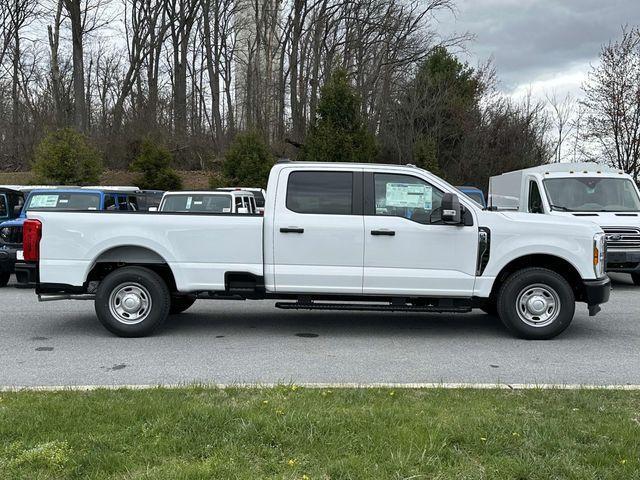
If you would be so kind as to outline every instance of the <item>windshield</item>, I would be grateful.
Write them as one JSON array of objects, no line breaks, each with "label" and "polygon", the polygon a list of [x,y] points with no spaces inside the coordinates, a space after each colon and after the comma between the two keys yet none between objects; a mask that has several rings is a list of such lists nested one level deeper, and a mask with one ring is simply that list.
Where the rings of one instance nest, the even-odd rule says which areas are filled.
[{"label": "windshield", "polygon": [[100,206],[100,195],[92,193],[59,193],[49,192],[33,194],[30,198],[26,210],[36,209],[74,210],[98,210]]},{"label": "windshield", "polygon": [[544,179],[544,184],[550,204],[554,210],[585,212],[607,212],[640,211],[640,200],[632,181],[625,178],[609,178],[577,177],[575,178],[562,178]]},{"label": "windshield", "polygon": [[216,213],[231,213],[231,195],[186,195],[171,195],[167,196],[160,211],[167,212],[193,212]]}]

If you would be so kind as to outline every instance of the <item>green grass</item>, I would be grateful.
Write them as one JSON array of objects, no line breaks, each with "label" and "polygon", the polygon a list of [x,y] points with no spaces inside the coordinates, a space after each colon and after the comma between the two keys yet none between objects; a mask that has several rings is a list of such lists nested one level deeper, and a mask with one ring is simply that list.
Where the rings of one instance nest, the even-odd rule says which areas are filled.
[{"label": "green grass", "polygon": [[566,391],[556,390],[468,390],[308,389],[284,386],[270,389],[214,389],[200,388],[39,393],[27,392],[0,394],[0,479],[303,479],[640,479],[640,392],[589,390]]}]

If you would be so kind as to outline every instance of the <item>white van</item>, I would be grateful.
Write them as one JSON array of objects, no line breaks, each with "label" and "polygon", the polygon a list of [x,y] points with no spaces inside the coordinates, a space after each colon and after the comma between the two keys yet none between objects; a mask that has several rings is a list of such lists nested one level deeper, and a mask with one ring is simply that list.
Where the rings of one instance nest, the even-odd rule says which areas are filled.
[{"label": "white van", "polygon": [[253,187],[224,187],[216,189],[222,191],[242,191],[251,192],[255,198],[256,206],[256,213],[264,214],[264,209],[265,203],[266,193],[265,189],[261,188]]},{"label": "white van", "polygon": [[218,191],[177,191],[175,192],[166,192],[163,196],[158,210],[162,212],[185,213],[218,213],[241,214],[256,214],[256,208],[255,198],[251,192],[241,191],[224,192]]},{"label": "white van", "polygon": [[594,222],[605,231],[607,240],[607,271],[630,273],[636,285],[640,285],[640,193],[632,177],[621,171],[593,163],[558,163],[505,173],[490,178],[489,191],[489,207],[501,210],[515,210],[523,212],[578,218]]}]

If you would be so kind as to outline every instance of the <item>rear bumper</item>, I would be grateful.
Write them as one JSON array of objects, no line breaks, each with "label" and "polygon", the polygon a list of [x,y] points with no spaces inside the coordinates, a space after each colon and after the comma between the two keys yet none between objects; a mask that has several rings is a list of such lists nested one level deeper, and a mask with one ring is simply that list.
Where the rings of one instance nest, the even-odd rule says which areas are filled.
[{"label": "rear bumper", "polygon": [[607,272],[630,273],[640,273],[640,251],[627,251],[615,250],[607,250]]},{"label": "rear bumper", "polygon": [[[605,303],[609,300],[611,289],[611,281],[609,277],[604,277],[606,278],[595,280],[583,280],[584,292],[584,301],[588,304],[591,314],[592,310],[592,307],[596,307],[601,304]],[[597,313],[597,309],[593,308],[594,312],[593,314]]]},{"label": "rear bumper", "polygon": [[15,263],[15,273],[17,282],[19,287],[35,287],[37,284],[39,279],[38,276],[38,267],[37,263],[32,263],[24,262],[20,261]]}]

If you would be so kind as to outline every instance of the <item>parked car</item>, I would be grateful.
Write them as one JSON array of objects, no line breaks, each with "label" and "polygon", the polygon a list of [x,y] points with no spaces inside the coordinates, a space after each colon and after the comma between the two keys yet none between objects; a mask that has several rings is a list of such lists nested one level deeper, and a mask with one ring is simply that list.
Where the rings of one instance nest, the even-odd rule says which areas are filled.
[{"label": "parked car", "polygon": [[486,208],[486,203],[484,193],[479,189],[475,187],[471,186],[457,186],[456,188],[461,192],[473,200],[479,205],[483,208]]},{"label": "parked car", "polygon": [[127,337],[148,335],[160,326],[170,313],[184,312],[198,299],[272,299],[282,309],[399,311],[410,312],[467,312],[476,307],[495,312],[515,335],[530,339],[550,339],[565,330],[574,318],[575,302],[585,302],[592,316],[609,297],[610,281],[604,270],[604,234],[597,225],[575,219],[486,211],[443,180],[415,166],[289,162],[276,164],[270,172],[265,215],[152,214],[110,215],[99,212],[29,211],[24,230],[24,263],[20,268],[36,285],[40,300],[93,299],[98,318],[110,332]]},{"label": "parked car", "polygon": [[[0,226],[0,248],[4,254],[0,256],[0,270],[4,273],[0,280],[7,280],[1,286],[6,286],[10,276],[15,270],[15,264],[21,260],[23,233],[23,225],[29,211],[35,209],[47,211],[96,211],[101,210],[138,211],[138,198],[135,194],[128,192],[94,190],[77,187],[79,188],[38,188],[29,192],[19,216],[13,220],[5,222]],[[16,271],[16,278],[19,285],[27,285],[30,280]]]},{"label": "parked car", "polygon": [[6,188],[0,188],[0,287],[4,287],[8,284],[13,268],[13,264],[15,260],[15,253],[11,251],[8,243],[10,232],[9,228],[3,228],[3,224],[19,216],[24,202],[24,196],[23,192],[17,190]]},{"label": "parked car", "polygon": [[593,163],[559,163],[506,173],[490,178],[489,197],[489,204],[495,208],[517,209],[519,211],[567,218],[587,220],[600,226],[606,234],[607,248],[607,271],[629,273],[636,285],[640,285],[640,194],[632,177],[618,170]]},{"label": "parked car", "polygon": [[238,190],[250,192],[254,195],[256,206],[256,213],[264,214],[265,200],[266,196],[266,192],[263,188],[249,187],[223,187],[216,190],[227,191],[236,191]]},{"label": "parked car", "polygon": [[161,212],[184,213],[216,213],[239,214],[252,214],[256,213],[256,205],[254,197],[251,192],[237,190],[228,192],[218,191],[198,191],[188,192],[184,191],[168,192],[165,193],[158,209]]}]

